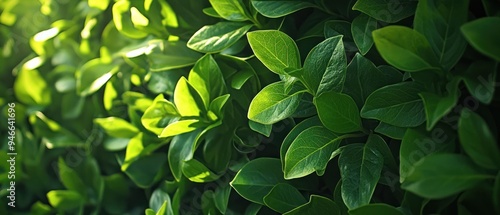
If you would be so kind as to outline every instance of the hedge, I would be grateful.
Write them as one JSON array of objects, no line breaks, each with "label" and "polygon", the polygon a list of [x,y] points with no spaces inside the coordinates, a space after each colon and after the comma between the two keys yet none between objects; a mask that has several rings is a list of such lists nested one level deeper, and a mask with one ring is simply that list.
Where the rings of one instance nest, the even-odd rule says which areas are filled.
[{"label": "hedge", "polygon": [[426,214],[500,214],[500,152],[497,123],[499,117],[500,98],[497,93],[500,52],[500,1],[494,0],[206,0],[0,0],[0,97],[2,145],[0,151],[1,214],[300,214],[349,214],[353,215],[384,214],[412,215]]}]

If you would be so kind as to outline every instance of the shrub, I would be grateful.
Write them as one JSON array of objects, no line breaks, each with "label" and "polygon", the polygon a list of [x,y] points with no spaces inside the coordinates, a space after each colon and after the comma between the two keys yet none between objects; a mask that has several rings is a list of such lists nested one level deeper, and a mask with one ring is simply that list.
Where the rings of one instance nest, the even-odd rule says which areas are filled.
[{"label": "shrub", "polygon": [[2,214],[272,214],[487,214],[500,213],[500,153],[496,123],[499,98],[495,92],[500,55],[500,2],[493,0],[472,1],[466,0],[359,0],[355,1],[327,0],[114,0],[60,0],[54,1],[0,0],[1,91],[2,123],[2,160],[15,158],[15,164],[2,161],[0,167]]}]

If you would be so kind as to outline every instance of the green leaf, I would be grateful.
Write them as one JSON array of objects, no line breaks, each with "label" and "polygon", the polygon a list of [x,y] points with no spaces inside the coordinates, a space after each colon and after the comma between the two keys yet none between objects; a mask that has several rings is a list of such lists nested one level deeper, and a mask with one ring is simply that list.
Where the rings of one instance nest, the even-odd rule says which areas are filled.
[{"label": "green leaf", "polygon": [[109,117],[107,118],[98,118],[94,119],[94,122],[103,128],[105,132],[109,135],[113,137],[122,138],[131,138],[137,135],[139,132],[138,128],[131,124],[127,121],[121,118],[115,117]]},{"label": "green leaf", "polygon": [[183,173],[190,181],[200,183],[204,183],[214,181],[216,180],[221,176],[214,173],[210,170],[202,163],[199,161],[195,159],[190,159],[192,160],[185,161],[182,165],[182,171]]},{"label": "green leaf", "polygon": [[445,95],[438,95],[434,93],[428,92],[422,92],[418,95],[422,98],[426,114],[426,126],[427,130],[431,130],[440,119],[448,114],[454,108],[458,101],[459,97],[458,84],[460,83],[460,79],[454,79],[450,84],[449,82],[450,87],[449,92]]},{"label": "green leaf", "polygon": [[223,109],[225,105],[229,99],[230,98],[230,94],[224,94],[226,95],[222,95],[212,100],[212,101],[209,106],[209,111],[211,111],[217,115],[218,117],[222,119],[224,114]]},{"label": "green leaf", "polygon": [[370,134],[367,141],[366,146],[376,150],[382,155],[384,161],[384,165],[388,167],[392,170],[397,171],[398,167],[395,160],[393,155],[388,145],[383,138],[378,135],[374,134]]},{"label": "green leaf", "polygon": [[170,124],[166,127],[165,128],[158,137],[163,138],[170,137],[189,132],[193,131],[200,127],[200,124],[198,119],[185,119],[187,120],[182,120],[174,122]]},{"label": "green leaf", "polygon": [[154,100],[150,107],[148,107],[144,113],[141,118],[141,122],[144,127],[155,134],[160,135],[166,126],[173,120],[179,116],[178,112],[173,103],[165,99],[164,98],[163,94],[159,94]]},{"label": "green leaf", "polygon": [[497,41],[500,36],[500,17],[485,17],[467,23],[461,26],[461,30],[466,39],[471,45],[473,47],[481,53],[497,61],[500,61],[500,45]]},{"label": "green leaf", "polygon": [[219,15],[223,18],[230,21],[244,21],[250,19],[247,17],[248,12],[246,10],[244,5],[241,0],[210,0],[210,4],[214,7],[213,8],[217,13]]},{"label": "green leaf", "polygon": [[248,113],[248,118],[253,121],[264,124],[273,124],[290,116],[294,113],[298,106],[300,101],[301,96],[304,91],[300,87],[294,86],[292,90],[287,94],[285,91],[285,82],[277,82],[269,85],[263,88],[253,99],[250,105]]},{"label": "green leaf", "polygon": [[52,190],[47,193],[47,198],[51,206],[61,211],[66,211],[79,207],[83,206],[85,202],[82,196],[76,192],[75,191],[67,190]]},{"label": "green leaf", "polygon": [[157,188],[151,195],[149,202],[149,207],[155,211],[159,211],[162,206],[163,208],[163,204],[166,202],[169,204],[171,204],[171,202],[169,194],[160,188]]},{"label": "green leaf", "polygon": [[149,43],[157,45],[152,45],[152,50],[146,54],[150,62],[150,71],[161,71],[185,67],[193,65],[203,55],[188,48],[186,42],[180,40],[178,41],[158,41],[153,41]]},{"label": "green leaf", "polygon": [[401,70],[408,72],[413,72],[425,70],[437,70],[439,65],[437,56],[434,53],[427,39],[420,33],[410,28],[401,26],[389,26],[373,31],[373,38],[376,46],[383,59],[393,66]]},{"label": "green leaf", "polygon": [[422,124],[425,120],[425,116],[423,103],[418,94],[422,91],[422,87],[418,84],[414,82],[404,82],[383,87],[375,91],[367,98],[366,102],[361,111],[361,117],[369,119],[376,119],[388,124],[401,127],[414,127]]},{"label": "green leaf", "polygon": [[318,114],[323,124],[327,128],[334,132],[339,133],[349,133],[357,131],[362,131],[363,129],[361,122],[361,119],[359,115],[359,109],[356,105],[355,101],[348,95],[340,93],[332,92],[326,92],[316,97],[314,101],[317,108]]},{"label": "green leaf", "polygon": [[299,51],[293,39],[283,32],[275,30],[261,30],[257,31],[254,31],[247,34],[249,44],[257,58],[271,71],[277,74],[284,75],[287,70],[292,70],[301,68],[301,63]]},{"label": "green leaf", "polygon": [[415,163],[415,169],[411,172],[403,183],[402,188],[425,198],[434,199],[442,198],[461,192],[470,188],[487,179],[495,178],[494,176],[488,175],[480,170],[468,157],[456,154],[434,154],[426,157]]},{"label": "green leaf", "polygon": [[174,103],[180,115],[184,117],[191,116],[200,116],[200,113],[205,110],[205,106],[199,93],[184,77],[181,77],[178,82],[174,91]]},{"label": "green leaf", "polygon": [[356,44],[361,54],[364,55],[370,50],[373,45],[373,41],[372,32],[378,28],[378,22],[373,18],[364,14],[361,14],[355,18],[352,22],[351,28],[351,32],[353,36],[354,41]]},{"label": "green leaf", "polygon": [[265,205],[279,213],[284,213],[293,209],[303,204],[307,204],[307,201],[299,191],[293,186],[285,183],[281,183],[274,186],[270,192],[263,198]]},{"label": "green leaf", "polygon": [[308,175],[317,170],[318,175],[322,175],[331,157],[332,152],[338,148],[343,136],[339,136],[322,126],[313,126],[303,131],[297,136],[288,149],[286,153],[284,163],[285,163],[284,172],[286,179],[300,178]]},{"label": "green leaf", "polygon": [[249,126],[252,130],[257,132],[267,137],[269,137],[271,135],[272,129],[272,124],[269,125],[263,124],[249,120]]},{"label": "green leaf", "polygon": [[100,59],[96,59],[89,61],[82,66],[76,73],[76,77],[77,83],[76,87],[77,89],[77,93],[81,96],[86,96],[92,94],[98,90],[107,83],[107,82],[113,75],[119,71],[119,66],[105,62]]},{"label": "green leaf", "polygon": [[17,99],[23,103],[29,105],[38,105],[45,106],[51,104],[51,98],[50,91],[46,82],[38,70],[29,70],[23,69],[19,72],[14,84],[14,92]]},{"label": "green leaf", "polygon": [[189,156],[192,152],[192,148],[195,143],[198,139],[203,129],[200,128],[188,133],[184,133],[173,137],[169,147],[168,154],[168,163],[171,171],[176,181],[180,181],[182,176],[182,166],[184,162]]},{"label": "green leaf", "polygon": [[458,123],[458,132],[461,145],[464,150],[476,164],[485,168],[492,169],[500,169],[500,149],[488,125],[482,117],[468,109],[463,109],[461,113],[459,122]]},{"label": "green leaf", "polygon": [[219,22],[218,24],[205,26],[197,31],[190,39],[187,44],[188,47],[194,50],[205,53],[210,53],[219,52],[229,47],[234,44],[247,33],[247,32],[253,25],[245,23],[227,22]]},{"label": "green leaf", "polygon": [[219,130],[216,132],[209,132],[205,138],[205,142],[203,146],[203,156],[206,166],[216,172],[221,172],[225,171],[228,167],[232,156],[233,147],[232,142],[232,135],[220,135]]},{"label": "green leaf", "polygon": [[72,132],[66,129],[62,126],[56,122],[48,118],[41,112],[36,112],[29,117],[29,121],[34,128],[35,133],[42,137],[42,142],[48,149],[70,147],[83,147],[86,143]]},{"label": "green leaf", "polygon": [[440,65],[447,71],[450,71],[453,66],[458,62],[465,50],[467,44],[463,36],[460,31],[460,26],[466,22],[468,17],[468,12],[469,0],[422,0],[424,1],[419,1],[415,15],[414,23],[414,29],[424,35],[427,39],[434,52],[438,57]]},{"label": "green leaf", "polygon": [[417,5],[417,1],[409,0],[401,0],[397,1],[385,0],[358,0],[355,4],[352,9],[360,11],[380,21],[391,23],[394,23],[411,16],[414,14]]},{"label": "green leaf", "polygon": [[372,62],[358,53],[356,54],[348,66],[346,74],[346,79],[344,83],[343,92],[344,93],[349,95],[355,100],[358,107],[362,107],[364,104],[368,96],[374,91],[384,86],[393,84],[398,83],[402,80],[402,74],[398,71],[394,69],[387,69],[382,70],[377,68]]},{"label": "green leaf", "polygon": [[320,214],[339,215],[341,214],[340,211],[339,207],[331,200],[325,197],[317,195],[311,195],[310,198],[309,202],[294,209],[284,214],[285,215],[316,215]]},{"label": "green leaf", "polygon": [[236,191],[239,194],[244,198],[250,201],[255,203],[264,204],[263,199],[272,189],[275,185],[281,183],[285,183],[282,172],[280,166],[280,160],[273,158],[258,158],[247,163],[236,175],[230,184]]},{"label": "green leaf", "polygon": [[252,4],[258,12],[267,17],[272,18],[277,18],[282,17],[303,9],[311,7],[315,7],[315,5],[306,1],[282,0],[251,0]]},{"label": "green leaf", "polygon": [[149,34],[145,32],[137,29],[136,28],[132,20],[132,15],[131,10],[132,4],[130,1],[119,1],[115,3],[114,4],[112,10],[113,20],[115,25],[119,32],[127,36],[128,37],[136,39],[145,37]]},{"label": "green leaf", "polygon": [[477,61],[472,63],[463,75],[463,79],[466,86],[471,95],[476,99],[485,104],[489,104],[493,99],[495,92],[496,79],[497,73],[498,63],[491,61]]},{"label": "green leaf", "polygon": [[407,128],[398,127],[396,126],[390,125],[386,123],[380,122],[378,126],[376,127],[374,131],[378,133],[382,134],[388,137],[399,140],[402,140],[404,135],[407,130]]},{"label": "green leaf", "polygon": [[158,175],[162,175],[162,170],[167,159],[166,155],[162,153],[155,153],[143,156],[131,163],[125,171],[128,176],[138,187],[143,188],[147,188],[153,185],[158,179]]},{"label": "green leaf", "polygon": [[404,213],[396,208],[387,204],[378,203],[374,204],[371,204],[360,207],[349,211],[349,215],[363,215],[374,214],[395,215],[404,215]]},{"label": "green leaf", "polygon": [[216,208],[223,214],[226,214],[227,209],[230,195],[231,191],[231,186],[230,186],[227,184],[223,185],[221,185],[217,187],[214,193],[214,200]]},{"label": "green leaf", "polygon": [[218,65],[211,55],[206,55],[198,60],[189,74],[188,80],[190,85],[194,87],[200,96],[203,101],[204,106],[208,108],[211,101],[223,94],[226,91],[224,79],[221,71]]},{"label": "green leaf", "polygon": [[342,197],[345,204],[350,210],[357,208],[364,205],[369,204],[376,186],[379,181],[384,162],[384,159],[381,153],[374,147],[373,144],[357,145],[348,145],[343,151],[339,158],[339,166],[342,183]]},{"label": "green leaf", "polygon": [[416,163],[421,159],[427,156],[435,153],[450,152],[454,152],[455,142],[456,138],[453,131],[449,126],[443,124],[439,124],[430,131],[425,130],[421,127],[408,129],[404,135],[401,143],[400,152],[400,182],[404,182],[407,176],[413,171],[415,163]]},{"label": "green leaf", "polygon": [[68,190],[72,190],[77,192],[82,196],[80,197],[84,198],[87,196],[87,192],[86,187],[80,176],[74,169],[69,167],[65,162],[65,161],[61,156],[58,160],[59,176],[60,179],[63,184]]},{"label": "green leaf", "polygon": [[309,53],[305,60],[303,70],[301,77],[304,83],[313,95],[318,95],[324,92],[330,91],[341,92],[345,81],[347,62],[342,40],[342,36],[335,36],[327,39],[314,47]]},{"label": "green leaf", "polygon": [[280,152],[280,159],[282,162],[282,169],[284,172],[285,166],[285,159],[286,153],[293,142],[303,131],[311,127],[316,126],[321,126],[322,124],[319,118],[320,117],[315,116],[304,120],[295,126],[287,135],[283,141],[281,145]]}]

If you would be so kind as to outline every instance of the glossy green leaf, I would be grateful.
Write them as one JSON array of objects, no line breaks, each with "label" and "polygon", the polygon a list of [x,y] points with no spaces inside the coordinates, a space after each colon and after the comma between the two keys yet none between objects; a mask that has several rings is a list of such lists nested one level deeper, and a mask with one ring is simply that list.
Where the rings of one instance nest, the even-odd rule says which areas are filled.
[{"label": "glossy green leaf", "polygon": [[151,106],[147,108],[141,118],[141,122],[144,127],[155,134],[160,135],[164,129],[171,121],[179,116],[178,112],[174,104],[164,98],[163,94],[159,94],[154,100]]},{"label": "glossy green leaf", "polygon": [[329,199],[325,197],[317,195],[311,195],[310,198],[309,202],[298,207],[284,214],[287,215],[311,215],[324,214],[339,215],[341,214],[339,208],[336,203]]},{"label": "glossy green leaf", "polygon": [[352,22],[351,28],[351,32],[353,36],[354,41],[356,44],[361,54],[365,55],[371,48],[372,47],[374,42],[373,41],[372,32],[378,28],[378,24],[376,20],[373,18],[369,16],[364,14],[361,14],[355,18]]},{"label": "glossy green leaf", "polygon": [[473,47],[480,52],[485,55],[497,61],[500,61],[500,43],[496,42],[500,35],[500,17],[485,17],[480,19],[475,20],[462,25],[461,30],[466,39],[469,43]]},{"label": "glossy green leaf", "polygon": [[272,125],[269,125],[263,124],[249,120],[249,126],[252,130],[257,132],[267,137],[269,137],[272,131]]},{"label": "glossy green leaf", "polygon": [[279,159],[269,158],[259,158],[249,162],[241,169],[230,183],[230,184],[236,191],[239,194],[244,198],[250,201],[255,203],[264,204],[263,199],[272,189],[275,185],[281,183],[286,183],[282,173]]},{"label": "glossy green leaf", "polygon": [[427,39],[430,45],[438,57],[440,65],[447,71],[448,71],[458,62],[465,50],[467,44],[463,36],[460,31],[460,26],[466,22],[468,17],[468,12],[469,0],[461,0],[457,1],[453,0],[422,0],[424,1],[419,1],[415,15],[414,23],[414,29],[424,35]]},{"label": "glossy green leaf", "polygon": [[19,73],[14,83],[14,89],[16,98],[20,101],[28,105],[43,105],[41,106],[49,105],[51,102],[50,89],[49,91],[47,83],[43,78],[38,70],[28,70],[23,69]]},{"label": "glossy green leaf", "polygon": [[378,203],[374,204],[371,204],[360,207],[349,211],[349,215],[363,215],[374,214],[395,215],[404,215],[404,213],[396,208],[387,204]]},{"label": "glossy green leaf", "polygon": [[178,41],[153,41],[157,44],[146,54],[150,62],[150,67],[151,71],[161,71],[185,67],[193,65],[202,55],[199,53],[188,48],[186,42],[180,40]]},{"label": "glossy green leaf", "polygon": [[68,166],[63,158],[59,158],[58,162],[59,174],[60,179],[63,184],[68,190],[72,190],[78,192],[84,199],[87,195],[87,190],[85,189],[85,185],[84,183],[77,172],[72,168]]},{"label": "glossy green leaf", "polygon": [[330,161],[332,152],[338,148],[343,136],[339,136],[322,126],[315,126],[304,130],[297,136],[288,149],[285,156],[284,174],[286,179],[300,178],[308,175],[317,170],[318,175],[322,175],[329,161]]},{"label": "glossy green leaf", "polygon": [[269,193],[263,199],[266,206],[267,206],[279,213],[284,213],[308,202],[299,191],[294,186],[284,183],[279,184],[275,185]]},{"label": "glossy green leaf", "polygon": [[488,104],[492,102],[495,93],[495,89],[497,73],[498,63],[490,61],[476,61],[471,64],[464,74],[463,78],[465,85],[472,96],[476,99],[485,104]]},{"label": "glossy green leaf", "polygon": [[413,171],[415,163],[427,156],[436,153],[453,152],[455,145],[456,137],[453,133],[453,131],[448,125],[439,124],[430,131],[425,130],[421,127],[408,129],[404,135],[401,144],[399,156],[400,156],[400,182],[404,182],[407,176]]},{"label": "glossy green leaf", "polygon": [[223,214],[225,214],[227,210],[229,200],[231,191],[231,186],[230,186],[227,184],[223,185],[222,185],[217,188],[214,193],[214,200],[216,208]]},{"label": "glossy green leaf", "polygon": [[248,113],[248,118],[253,121],[264,124],[273,124],[290,116],[294,113],[298,106],[300,101],[301,96],[304,91],[298,87],[294,87],[289,93],[285,93],[284,82],[276,82],[265,87],[255,96],[250,105]]},{"label": "glossy green leaf", "polygon": [[200,52],[209,53],[219,52],[229,47],[234,44],[247,33],[247,32],[253,25],[245,23],[220,22],[214,25],[205,26],[197,31],[190,39],[187,44],[188,47],[192,49]]},{"label": "glossy green leaf", "polygon": [[392,170],[393,170],[397,171],[398,167],[396,163],[396,161],[388,145],[384,139],[380,136],[375,134],[370,134],[366,143],[367,147],[369,147],[373,149],[376,149],[382,156],[384,161],[384,165],[388,167]]},{"label": "glossy green leaf", "polygon": [[341,92],[345,79],[347,63],[344,47],[342,40],[342,36],[336,36],[327,39],[314,47],[309,53],[304,63],[303,72],[301,75],[303,81],[306,86],[314,95],[329,91]]},{"label": "glossy green leaf", "polygon": [[494,136],[485,120],[479,115],[467,109],[463,109],[461,113],[459,122],[458,123],[458,132],[461,145],[464,150],[476,164],[485,168],[492,169],[500,169],[500,150]]},{"label": "glossy green leaf", "polygon": [[376,127],[374,131],[378,133],[382,134],[388,137],[399,140],[402,140],[404,135],[407,130],[407,128],[398,127],[396,126],[390,125],[386,123],[380,122],[378,126]]},{"label": "glossy green leaf", "polygon": [[415,169],[411,172],[403,183],[402,188],[423,197],[433,199],[443,198],[460,192],[470,188],[487,179],[495,178],[493,176],[489,175],[480,170],[469,158],[462,155],[454,154],[434,154],[426,157],[415,163]]},{"label": "glossy green leaf", "polygon": [[222,73],[218,65],[212,57],[211,55],[206,55],[199,59],[189,74],[188,80],[190,85],[193,86],[200,95],[205,107],[209,108],[210,102],[224,93],[226,91],[225,87],[225,83],[223,78]]},{"label": "glossy green leaf", "polygon": [[187,119],[186,120],[182,120],[174,122],[170,124],[166,127],[165,128],[158,137],[163,138],[170,137],[185,133],[196,130],[197,128],[201,126],[198,119]]},{"label": "glossy green leaf", "polygon": [[420,33],[410,28],[401,26],[388,26],[383,28],[373,31],[373,38],[376,46],[383,59],[393,66],[401,70],[409,72],[413,72],[425,70],[434,70],[438,69],[439,65],[437,56],[434,53],[427,39]]},{"label": "glossy green leaf", "polygon": [[176,181],[180,181],[182,176],[182,166],[184,162],[189,156],[192,152],[192,148],[195,143],[198,139],[203,129],[198,129],[191,132],[181,134],[173,137],[169,147],[168,156],[168,163],[171,171]]},{"label": "glossy green leaf", "polygon": [[399,83],[402,79],[402,75],[398,70],[392,69],[382,70],[378,68],[369,60],[361,55],[357,53],[347,67],[346,78],[343,89],[343,93],[350,95],[356,102],[359,108],[363,106],[368,96],[374,91],[384,86]]},{"label": "glossy green leaf", "polygon": [[374,144],[366,144],[364,145],[349,145],[350,147],[345,148],[339,158],[339,168],[342,179],[342,198],[345,204],[350,210],[369,204],[380,177],[384,162],[384,159],[382,155],[374,146]]},{"label": "glossy green leaf", "polygon": [[180,115],[184,117],[189,116],[200,116],[200,113],[205,109],[204,104],[200,95],[198,91],[183,77],[178,81],[174,93],[174,103]]},{"label": "glossy green leaf", "polygon": [[394,2],[390,0],[358,0],[355,4],[352,9],[360,11],[380,21],[391,23],[394,23],[413,15],[415,11],[417,5],[417,1],[409,0],[402,0]]},{"label": "glossy green leaf", "polygon": [[305,8],[314,7],[315,5],[306,1],[288,0],[251,0],[252,4],[258,12],[267,17],[272,18],[278,18],[295,12]]},{"label": "glossy green leaf", "polygon": [[268,69],[277,74],[286,74],[286,71],[301,68],[301,63],[299,51],[293,39],[283,32],[275,30],[261,30],[259,31],[254,31],[247,34],[248,41],[255,55]]},{"label": "glossy green leaf", "polygon": [[348,133],[363,130],[359,113],[359,109],[353,99],[348,95],[340,93],[332,92],[325,92],[315,98],[315,104],[318,110],[318,114],[321,120],[325,127],[336,133]]},{"label": "glossy green leaf", "polygon": [[247,17],[248,12],[247,12],[243,3],[241,0],[210,0],[210,3],[215,11],[223,18],[230,21],[244,21],[250,19]]},{"label": "glossy green leaf", "polygon": [[82,96],[86,96],[91,94],[95,92],[105,85],[108,80],[118,71],[119,67],[112,64],[106,63],[99,59],[94,59],[84,64],[76,74],[77,86],[76,84],[77,89],[77,93]]},{"label": "glossy green leaf", "polygon": [[202,163],[199,161],[195,159],[190,159],[192,160],[185,161],[182,165],[182,169],[183,175],[187,177],[190,181],[200,183],[210,182],[216,180],[221,176],[214,173],[210,170]]},{"label": "glossy green leaf", "polygon": [[290,146],[300,133],[309,128],[315,126],[321,126],[322,124],[319,118],[320,117],[315,116],[304,120],[295,126],[287,135],[283,141],[281,145],[280,152],[280,159],[282,162],[282,168],[284,171],[285,165],[285,157],[288,150]]},{"label": "glossy green leaf", "polygon": [[105,132],[109,135],[113,137],[124,138],[131,138],[138,134],[139,132],[138,128],[121,118],[115,117],[109,117],[107,118],[98,118],[94,119],[94,122],[103,128]]},{"label": "glossy green leaf", "polygon": [[460,79],[453,79],[449,84],[449,92],[445,95],[438,95],[434,93],[428,92],[423,92],[419,94],[423,101],[426,114],[426,126],[427,130],[432,129],[437,122],[443,117],[449,113],[450,113],[453,108],[457,104],[460,94],[459,96],[458,86],[460,82]]},{"label": "glossy green leaf", "polygon": [[361,110],[361,117],[371,119],[376,119],[388,124],[401,127],[414,127],[422,124],[425,120],[425,116],[423,103],[418,94],[422,91],[422,87],[418,84],[414,82],[403,82],[397,84],[385,86],[373,92],[367,99],[365,104]]},{"label": "glossy green leaf", "polygon": [[61,211],[67,211],[79,207],[83,206],[85,202],[82,196],[76,192],[75,191],[67,190],[52,190],[47,193],[47,198],[51,206]]}]

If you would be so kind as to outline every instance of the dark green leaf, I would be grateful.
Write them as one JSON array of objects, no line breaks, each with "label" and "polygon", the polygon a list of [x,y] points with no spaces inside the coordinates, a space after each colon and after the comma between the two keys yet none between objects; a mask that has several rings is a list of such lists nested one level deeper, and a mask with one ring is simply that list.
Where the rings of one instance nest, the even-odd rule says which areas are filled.
[{"label": "dark green leaf", "polygon": [[455,146],[454,145],[456,138],[452,130],[448,125],[439,124],[432,129],[434,130],[428,131],[420,127],[418,128],[412,128],[407,130],[402,140],[400,150],[400,182],[404,182],[407,176],[413,171],[415,163],[421,159],[431,154],[441,152],[453,152]]},{"label": "dark green leaf", "polygon": [[201,52],[208,53],[219,52],[229,47],[234,44],[242,37],[246,34],[246,33],[253,25],[245,23],[220,22],[214,25],[205,26],[197,31],[190,39],[187,44],[188,47],[194,50]]},{"label": "dark green leaf", "polygon": [[365,55],[371,48],[373,44],[373,42],[372,31],[376,30],[378,26],[378,25],[377,21],[373,18],[364,14],[361,14],[355,18],[352,23],[351,30],[353,37],[354,41],[356,44],[361,54]]},{"label": "dark green leaf", "polygon": [[388,137],[399,140],[402,140],[404,135],[407,130],[407,128],[398,127],[396,126],[390,125],[386,123],[380,122],[378,126],[376,127],[374,131],[378,133],[382,134]]},{"label": "dark green leaf", "polygon": [[427,39],[432,48],[437,55],[441,66],[447,71],[448,71],[458,62],[466,48],[466,43],[464,38],[460,31],[460,26],[466,22],[468,17],[468,12],[469,0],[421,0],[418,4],[413,24],[415,30],[423,34]]},{"label": "dark green leaf", "polygon": [[374,191],[380,177],[384,162],[384,159],[382,155],[374,146],[375,142],[371,144],[359,145],[348,145],[343,151],[339,158],[339,168],[342,179],[342,198],[347,207],[351,210],[370,203]]},{"label": "dark green leaf", "polygon": [[255,203],[264,204],[263,199],[272,189],[275,185],[281,183],[285,183],[281,169],[279,159],[269,158],[259,158],[249,162],[241,169],[230,183],[230,184],[241,196],[250,201]]},{"label": "dark green leaf", "polygon": [[297,108],[299,104],[301,95],[305,91],[298,87],[294,87],[288,94],[285,93],[284,82],[276,82],[265,87],[255,96],[250,105],[248,113],[248,118],[253,121],[264,124],[273,124],[290,116],[294,113]]},{"label": "dark green leaf", "polygon": [[303,131],[297,136],[288,149],[285,156],[284,174],[286,179],[300,178],[308,175],[317,170],[319,176],[323,174],[328,162],[330,161],[332,152],[338,148],[343,137],[344,136],[339,136],[322,126],[313,126]]},{"label": "dark green leaf", "polygon": [[287,215],[314,215],[323,214],[336,215],[340,215],[339,207],[331,200],[325,197],[316,195],[311,195],[310,198],[309,202],[294,209],[284,214]]},{"label": "dark green leaf", "polygon": [[401,0],[397,1],[385,0],[358,0],[352,9],[360,11],[380,21],[391,23],[394,23],[413,15],[415,11],[417,5],[417,1],[411,0]]},{"label": "dark green leaf", "polygon": [[301,68],[301,63],[299,51],[293,39],[281,31],[273,30],[261,30],[259,31],[254,31],[247,34],[249,43],[254,53],[257,57],[267,68],[273,72],[281,75],[286,74],[286,69],[292,69],[290,70]]},{"label": "dark green leaf", "polygon": [[434,199],[443,198],[460,192],[468,189],[487,179],[495,178],[493,176],[489,175],[480,170],[469,158],[462,155],[454,154],[432,154],[415,163],[415,168],[406,178],[402,186],[402,188],[426,198]]},{"label": "dark green leaf", "polygon": [[491,103],[495,92],[496,80],[497,73],[498,63],[490,61],[476,61],[471,64],[463,76],[463,79],[466,86],[471,95],[482,103],[487,104]]},{"label": "dark green leaf", "polygon": [[414,82],[404,82],[383,87],[375,91],[367,98],[366,102],[361,111],[361,117],[371,119],[376,119],[388,124],[401,127],[414,127],[422,124],[425,120],[425,115],[422,101],[418,95],[423,89],[420,85]]},{"label": "dark green leaf", "polygon": [[282,168],[284,171],[285,167],[285,159],[286,153],[293,142],[303,131],[311,127],[316,126],[320,126],[322,125],[320,120],[319,117],[315,116],[310,118],[306,119],[295,126],[287,135],[283,141],[281,145],[280,152],[280,159],[282,162]]},{"label": "dark green leaf", "polygon": [[306,1],[288,0],[251,0],[252,4],[258,12],[267,17],[271,18],[275,18],[282,17],[300,10],[305,8],[314,7],[315,5],[310,3]]},{"label": "dark green leaf", "polygon": [[371,204],[360,207],[350,211],[349,212],[350,215],[364,215],[374,214],[395,215],[404,215],[404,213],[396,208],[392,206],[387,204],[378,203],[376,204]]},{"label": "dark green leaf", "polygon": [[336,36],[327,39],[314,47],[309,53],[305,60],[302,75],[302,80],[306,86],[313,95],[318,95],[324,92],[330,91],[341,92],[344,84],[347,62],[342,40],[342,36]]},{"label": "dark green leaf", "polygon": [[480,166],[490,169],[500,169],[500,149],[488,125],[481,116],[467,109],[463,109],[460,116],[458,132],[461,145],[466,153],[470,156],[473,161]]},{"label": "dark green leaf", "polygon": [[281,183],[274,186],[270,192],[263,198],[265,205],[276,211],[280,213],[284,213],[293,209],[303,204],[307,203],[307,200],[303,196],[294,186],[285,183]]},{"label": "dark green leaf", "polygon": [[476,49],[483,54],[497,61],[500,61],[500,43],[497,42],[497,40],[500,36],[500,17],[487,17],[479,19],[467,23],[462,26],[461,30],[465,37],[468,42]]},{"label": "dark green leaf", "polygon": [[361,119],[359,115],[359,109],[353,99],[348,95],[340,93],[332,92],[325,92],[315,98],[315,104],[318,110],[318,114],[323,124],[329,129],[334,132],[339,133],[349,133],[357,131],[362,131],[363,129],[361,122]]},{"label": "dark green leaf", "polygon": [[459,96],[458,85],[460,83],[460,79],[454,79],[449,83],[450,87],[449,92],[445,95],[440,96],[434,93],[428,92],[422,92],[418,95],[422,98],[426,114],[426,126],[427,130],[431,130],[439,120],[450,112],[454,108],[458,101]]},{"label": "dark green leaf", "polygon": [[439,66],[438,59],[426,38],[418,32],[410,28],[401,26],[388,26],[383,28],[373,31],[373,38],[378,51],[387,62],[398,69],[409,72],[413,72],[431,69],[433,70],[437,70]]}]

